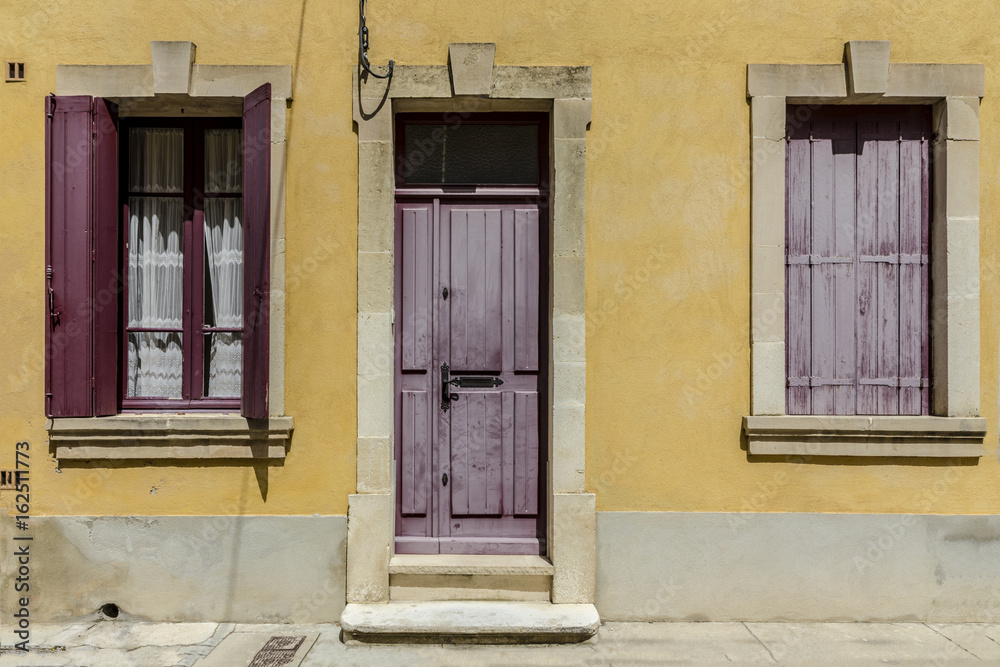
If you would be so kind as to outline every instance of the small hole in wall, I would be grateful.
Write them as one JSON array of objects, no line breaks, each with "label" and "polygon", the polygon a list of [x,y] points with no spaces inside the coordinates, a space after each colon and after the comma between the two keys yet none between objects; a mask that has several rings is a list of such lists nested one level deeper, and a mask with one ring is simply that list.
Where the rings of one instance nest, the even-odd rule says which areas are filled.
[{"label": "small hole in wall", "polygon": [[100,613],[104,616],[111,619],[116,619],[119,615],[119,609],[117,605],[113,603],[105,603],[100,608]]}]

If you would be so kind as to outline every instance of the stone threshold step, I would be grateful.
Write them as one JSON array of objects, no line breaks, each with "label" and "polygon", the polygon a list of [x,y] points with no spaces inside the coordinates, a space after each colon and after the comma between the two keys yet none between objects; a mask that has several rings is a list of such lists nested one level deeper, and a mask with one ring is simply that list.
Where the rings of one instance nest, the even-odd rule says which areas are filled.
[{"label": "stone threshold step", "polygon": [[549,561],[539,556],[523,555],[422,555],[399,554],[392,556],[389,566],[389,574],[426,575],[512,575],[551,576],[554,572],[554,567]]},{"label": "stone threshold step", "polygon": [[344,643],[469,643],[492,644],[519,643],[574,643],[584,641],[596,633],[600,625],[598,612],[593,604],[554,604],[546,602],[462,601],[436,601],[432,602],[393,602],[378,604],[349,603],[340,617]]}]

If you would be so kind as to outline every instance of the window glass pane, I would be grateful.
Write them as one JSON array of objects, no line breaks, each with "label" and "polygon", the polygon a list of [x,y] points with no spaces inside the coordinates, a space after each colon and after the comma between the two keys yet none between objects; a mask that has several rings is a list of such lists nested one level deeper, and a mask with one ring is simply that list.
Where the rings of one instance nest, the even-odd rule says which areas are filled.
[{"label": "window glass pane", "polygon": [[130,327],[159,328],[180,328],[182,324],[183,294],[183,202],[178,198],[154,197],[130,197],[129,202],[128,272],[128,319]]},{"label": "window glass pane", "polygon": [[538,185],[538,155],[539,127],[533,124],[466,124],[454,125],[438,124],[410,124],[405,127],[404,136],[403,176],[406,183],[483,184]]},{"label": "window glass pane", "polygon": [[235,193],[242,192],[242,177],[243,151],[242,130],[238,129],[211,129],[205,131],[205,191],[209,193]]},{"label": "window glass pane", "polygon": [[213,332],[206,334],[205,342],[205,395],[212,397],[240,397],[242,388],[241,372],[242,368],[242,333]]},{"label": "window glass pane", "polygon": [[242,198],[221,197],[205,200],[205,322],[208,326],[232,328],[243,328],[243,249]]},{"label": "window glass pane", "polygon": [[184,181],[184,130],[177,128],[131,128],[129,135],[129,189],[133,192],[156,193],[183,193]]},{"label": "window glass pane", "polygon": [[129,332],[128,337],[128,348],[127,397],[142,397],[181,398],[183,370],[182,335],[178,333],[138,332]]}]

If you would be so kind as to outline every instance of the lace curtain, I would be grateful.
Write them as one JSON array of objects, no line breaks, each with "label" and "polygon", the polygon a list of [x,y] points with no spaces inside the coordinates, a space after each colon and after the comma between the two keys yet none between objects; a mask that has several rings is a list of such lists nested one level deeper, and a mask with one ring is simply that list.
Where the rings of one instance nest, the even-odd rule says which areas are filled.
[{"label": "lace curtain", "polygon": [[[184,266],[183,261],[183,198],[162,195],[183,194],[184,172],[184,135],[181,129],[135,128],[130,131],[130,191],[150,195],[129,197],[128,298],[129,328],[158,329],[179,329],[183,327]],[[205,192],[221,196],[206,197],[204,231],[205,253],[205,323],[208,327],[243,329],[242,132],[236,128],[205,132]],[[183,381],[183,333],[149,331],[128,333],[127,397],[181,398]],[[205,334],[205,396],[238,398],[241,394],[242,332],[213,332]]]},{"label": "lace curtain", "polygon": [[[243,323],[243,246],[242,197],[214,197],[205,200],[205,244],[206,276],[205,317],[207,326],[242,329]],[[206,130],[206,150],[205,154],[206,192],[236,194],[242,191],[242,132],[236,129]],[[206,336],[207,362],[207,395],[215,397],[240,397],[242,388],[242,333],[213,332]]]}]

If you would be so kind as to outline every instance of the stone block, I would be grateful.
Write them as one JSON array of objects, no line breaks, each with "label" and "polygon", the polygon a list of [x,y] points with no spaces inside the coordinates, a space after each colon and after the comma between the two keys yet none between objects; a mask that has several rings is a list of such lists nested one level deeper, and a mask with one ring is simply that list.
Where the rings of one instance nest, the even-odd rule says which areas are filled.
[{"label": "stone block", "polygon": [[556,362],[552,364],[553,372],[552,382],[553,386],[552,402],[554,406],[567,405],[584,405],[586,393],[586,364],[582,362]]},{"label": "stone block", "polygon": [[786,133],[786,99],[782,96],[758,96],[752,98],[751,111],[752,137],[757,138],[777,140],[784,140]]},{"label": "stone block", "polygon": [[359,375],[357,404],[358,416],[358,437],[377,437],[390,438],[393,431],[393,377],[391,373],[374,375]]},{"label": "stone block", "polygon": [[153,87],[156,94],[188,94],[191,88],[191,72],[195,59],[196,47],[194,43],[187,41],[152,41],[150,45],[152,56]]},{"label": "stone block", "polygon": [[955,417],[977,417],[980,413],[980,365],[978,352],[980,348],[980,304],[978,298],[949,297],[948,301],[947,372],[947,415]]},{"label": "stone block", "polygon": [[390,312],[393,307],[393,271],[392,254],[388,252],[358,252],[358,310],[365,313]]},{"label": "stone block", "polygon": [[760,293],[783,293],[785,285],[785,249],[783,245],[753,245],[751,252],[751,292],[755,294]]},{"label": "stone block", "polygon": [[129,65],[115,66],[93,65],[56,65],[56,84],[55,91],[57,95],[87,95],[105,97],[152,97],[154,93],[153,72],[150,65]]},{"label": "stone block", "polygon": [[800,97],[831,98],[847,97],[847,90],[844,64],[816,65],[782,64],[749,64],[748,69],[748,96],[753,97]]},{"label": "stone block", "polygon": [[389,563],[393,533],[394,502],[392,494],[353,494],[349,496],[348,511],[347,585],[346,594],[348,603],[366,603],[389,602]]},{"label": "stone block", "polygon": [[552,408],[552,452],[550,461],[553,491],[557,493],[582,493],[585,489],[586,458],[585,441],[585,407],[581,405],[559,405]]},{"label": "stone block", "polygon": [[554,144],[554,163],[553,220],[554,225],[552,254],[556,257],[570,255],[582,257],[585,253],[586,195],[586,144],[584,139],[555,139]]},{"label": "stone block", "polygon": [[751,295],[752,341],[756,344],[762,342],[776,342],[783,343],[785,338],[785,297],[784,292],[778,293],[755,293]]},{"label": "stone block", "polygon": [[585,262],[582,257],[566,256],[557,256],[552,259],[552,273],[553,317],[559,317],[585,314]]},{"label": "stone block", "polygon": [[496,47],[495,43],[451,43],[449,47],[449,62],[452,86],[455,95],[472,95],[489,96],[492,88],[493,68]]},{"label": "stone block", "polygon": [[[948,218],[978,218],[980,209],[980,160],[979,141],[952,141],[946,141],[944,166],[947,181],[945,198],[946,214]],[[940,164],[934,166],[940,168]]]},{"label": "stone block", "polygon": [[848,78],[848,91],[850,95],[861,94],[884,94],[889,86],[890,41],[848,41],[845,46],[845,56]]},{"label": "stone block", "polygon": [[[271,235],[272,239],[285,239],[285,196],[286,152],[287,144],[283,141],[276,141],[272,140],[270,151],[271,186],[270,193],[270,213]],[[272,117],[272,128],[276,125]]]},{"label": "stone block", "polygon": [[558,362],[566,361],[575,362],[586,362],[585,331],[585,318],[581,315],[569,316],[556,317],[552,319],[552,349],[553,361]]},{"label": "stone block", "polygon": [[592,105],[590,99],[555,99],[553,103],[553,135],[555,139],[585,139],[588,126],[591,121],[591,109]]},{"label": "stone block", "polygon": [[980,130],[980,101],[978,97],[949,97],[934,106],[934,125],[936,138],[941,139],[968,141],[979,141],[981,135]]},{"label": "stone block", "polygon": [[596,504],[595,495],[591,493],[574,493],[568,494],[554,493],[552,497],[552,534],[551,557],[555,569],[552,585],[552,602],[557,604],[594,603],[596,589]]},{"label": "stone block", "polygon": [[884,97],[907,97],[927,99],[937,99],[950,96],[959,97],[983,97],[985,93],[985,68],[983,64],[923,64],[893,63],[890,67],[889,84]]},{"label": "stone block", "polygon": [[591,68],[586,66],[552,67],[497,66],[494,71],[492,98],[530,98],[559,99],[574,98],[587,99],[591,98]]},{"label": "stone block", "polygon": [[366,376],[386,374],[392,375],[394,367],[394,346],[392,315],[390,312],[367,312],[361,311],[358,316],[358,367],[359,375]]},{"label": "stone block", "polygon": [[780,246],[784,245],[785,227],[785,140],[759,139],[755,137],[752,141],[751,170],[751,196],[752,244],[760,246]]},{"label": "stone block", "polygon": [[[397,65],[394,70],[394,74],[391,84],[391,95],[392,99],[405,98],[452,98],[452,92],[450,74],[448,68],[441,66]],[[362,85],[362,96],[366,98],[375,98],[380,99],[384,89],[385,81],[373,81],[370,76],[368,82]]]},{"label": "stone block", "polygon": [[191,95],[203,97],[243,97],[265,83],[271,83],[271,99],[292,99],[292,65],[258,65],[250,66],[228,65],[207,65],[193,64],[191,76]]},{"label": "stone block", "polygon": [[391,106],[387,104],[379,108],[382,102],[381,98],[359,98],[355,95],[353,102],[354,106],[354,119],[357,125],[358,142],[374,141],[391,142],[393,138],[393,126]]},{"label": "stone block", "polygon": [[392,438],[363,438],[357,439],[357,493],[392,493],[393,456]]},{"label": "stone block", "polygon": [[946,235],[947,241],[947,280],[946,285],[948,298],[978,298],[981,290],[979,265],[980,253],[980,221],[976,218],[951,218],[946,221],[947,227]]},{"label": "stone block", "polygon": [[751,409],[753,415],[782,415],[785,411],[785,342],[754,342],[751,347],[751,374],[752,378]]},{"label": "stone block", "polygon": [[394,175],[393,168],[394,158],[391,142],[359,142],[358,149],[358,248],[359,252],[391,252],[393,245],[394,203]]}]

